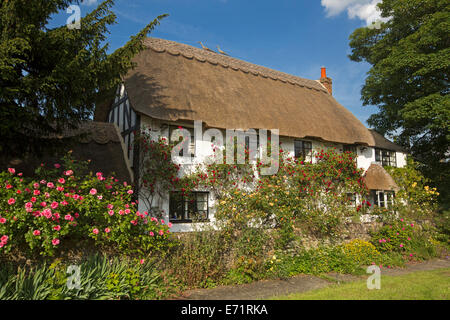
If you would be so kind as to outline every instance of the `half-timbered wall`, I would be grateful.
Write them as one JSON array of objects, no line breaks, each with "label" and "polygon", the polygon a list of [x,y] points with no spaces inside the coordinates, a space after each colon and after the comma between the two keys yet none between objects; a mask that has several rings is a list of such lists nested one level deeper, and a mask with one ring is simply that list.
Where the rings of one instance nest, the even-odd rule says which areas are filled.
[{"label": "half-timbered wall", "polygon": [[135,134],[139,129],[139,117],[134,111],[131,107],[126,91],[123,85],[118,88],[115,100],[110,110],[108,117],[109,122],[117,124],[120,130],[127,152],[128,159],[133,167],[134,161],[134,140]]}]

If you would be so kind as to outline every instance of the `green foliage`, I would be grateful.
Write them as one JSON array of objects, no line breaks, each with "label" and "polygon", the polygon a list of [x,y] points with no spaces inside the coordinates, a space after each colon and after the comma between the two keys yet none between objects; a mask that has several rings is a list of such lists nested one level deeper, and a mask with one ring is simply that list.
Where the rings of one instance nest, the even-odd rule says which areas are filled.
[{"label": "green foliage", "polygon": [[413,219],[418,219],[431,218],[436,211],[437,207],[436,205],[439,194],[436,189],[429,186],[429,179],[425,178],[418,168],[418,164],[412,158],[408,157],[407,164],[405,167],[401,168],[390,167],[386,169],[396,182],[400,189],[396,194],[394,206],[395,206],[395,211],[399,213],[401,216]]},{"label": "green foliage", "polygon": [[361,265],[354,260],[351,255],[346,254],[340,246],[336,246],[334,247],[320,247],[316,249],[303,250],[293,255],[284,255],[282,254],[276,255],[276,259],[270,259],[267,263],[268,271],[274,276],[282,278],[286,278],[300,274],[319,274],[331,272],[348,273],[359,273]]},{"label": "green foliage", "polygon": [[450,67],[450,3],[445,0],[410,0],[406,1],[384,0],[378,5],[383,17],[390,19],[386,22],[381,24],[381,28],[359,28],[350,36],[350,46],[352,50],[350,57],[353,61],[365,61],[372,65],[362,91],[362,98],[365,105],[377,105],[380,111],[369,118],[368,123],[382,133],[394,134],[397,141],[409,150],[416,159],[422,163],[421,171],[430,178],[441,194],[439,199],[445,208],[450,204],[450,163],[446,154],[450,148],[450,102],[448,94],[448,74]]},{"label": "green foliage", "polygon": [[342,245],[341,247],[345,255],[355,262],[360,266],[368,265],[375,261],[380,261],[380,253],[372,243],[358,239],[355,239],[351,241]]},{"label": "green foliage", "polygon": [[372,234],[372,244],[381,252],[407,252],[410,248],[409,244],[412,239],[413,233],[414,223],[407,223],[402,219],[397,221],[392,224],[384,226],[377,231]]},{"label": "green foliage", "polygon": [[132,200],[133,189],[126,182],[122,184],[112,177],[104,177],[102,173],[83,175],[78,173],[84,171],[83,164],[71,160],[70,153],[63,160],[63,164],[55,164],[56,168],[39,167],[36,172],[37,180],[24,177],[12,168],[5,172],[0,172],[0,212],[0,253],[7,253],[14,249],[29,257],[36,253],[47,256],[52,255],[66,244],[87,243],[90,238],[97,245],[119,250],[125,253],[146,253],[152,251],[164,251],[172,245],[169,239],[169,230],[170,224],[166,225],[164,221],[150,216],[147,212],[140,213],[137,209],[137,203]]},{"label": "green foliage", "polygon": [[450,248],[450,210],[446,210],[448,211],[445,211],[440,214],[436,215],[435,220],[436,227],[437,231],[435,236],[436,240],[441,242],[442,243],[448,248]]},{"label": "green foliage", "polygon": [[[281,149],[279,170],[276,175],[262,176],[254,181],[255,188],[231,188],[221,193],[216,210],[216,219],[222,223],[224,228],[235,230],[254,225],[271,226],[277,227],[279,247],[284,247],[294,239],[293,234],[296,224],[306,226],[312,233],[331,236],[337,235],[344,217],[356,214],[356,208],[350,206],[346,192],[356,193],[363,200],[367,191],[363,182],[361,170],[357,169],[352,153],[341,154],[331,149],[316,152],[317,163],[312,163],[290,158]],[[221,184],[222,181],[218,175],[216,183]],[[204,186],[208,189],[208,183]]]},{"label": "green foliage", "polygon": [[225,272],[228,247],[225,238],[215,231],[211,230],[205,230],[184,235],[178,246],[172,250],[167,256],[164,264],[168,274],[178,281],[182,287],[208,287],[212,284],[218,282],[222,277]]},{"label": "green foliage", "polygon": [[234,235],[230,240],[229,245],[232,249],[231,257],[233,262],[230,269],[226,275],[223,281],[225,284],[230,283],[236,283],[240,284],[245,283],[249,283],[253,281],[261,279],[265,273],[265,268],[264,264],[267,254],[267,252],[270,247],[271,235],[266,232],[261,232],[260,228],[246,227],[234,233]]},{"label": "green foliage", "polygon": [[171,152],[174,144],[169,144],[165,137],[160,137],[156,141],[152,136],[150,130],[144,130],[136,138],[135,143],[139,146],[140,154],[140,170],[139,175],[140,179],[139,184],[139,196],[144,202],[147,208],[152,208],[152,203],[156,196],[162,197],[166,195],[168,190],[175,190],[180,184],[180,180],[177,176],[180,166],[171,162]]},{"label": "green foliage", "polygon": [[[172,293],[173,288],[164,280],[155,267],[155,263],[150,261],[139,261],[121,258],[110,259],[105,256],[94,255],[88,258],[78,265],[80,272],[79,284],[75,279],[74,275],[67,271],[70,264],[57,260],[49,266],[45,264],[39,265],[32,268],[14,268],[9,264],[0,270],[0,300],[54,300],[81,299],[100,300],[123,299],[152,299],[163,298]],[[69,288],[69,284],[74,285]]]},{"label": "green foliage", "polygon": [[71,30],[65,25],[53,28],[48,27],[52,16],[66,9],[70,4],[79,4],[77,0],[10,0],[1,2],[0,7],[0,76],[0,118],[9,120],[0,122],[2,137],[0,144],[0,151],[11,156],[23,156],[29,153],[39,153],[45,150],[61,147],[66,141],[48,138],[60,134],[64,128],[77,126],[80,120],[86,120],[91,117],[96,106],[107,103],[111,99],[110,93],[115,90],[121,79],[134,65],[132,61],[133,56],[144,49],[143,41],[165,15],[160,16],[152,21],[122,47],[111,53],[107,41],[110,26],[116,22],[116,15],[110,10],[114,4],[113,0],[102,1],[96,8],[81,19],[81,28]]},{"label": "green foliage", "polygon": [[436,233],[433,226],[424,225],[419,228],[413,223],[400,219],[391,224],[383,226],[380,230],[372,234],[371,243],[389,259],[395,258],[395,253],[400,254],[405,261],[412,260],[417,261],[430,259],[439,256],[443,249],[441,244],[432,237],[439,233]]}]

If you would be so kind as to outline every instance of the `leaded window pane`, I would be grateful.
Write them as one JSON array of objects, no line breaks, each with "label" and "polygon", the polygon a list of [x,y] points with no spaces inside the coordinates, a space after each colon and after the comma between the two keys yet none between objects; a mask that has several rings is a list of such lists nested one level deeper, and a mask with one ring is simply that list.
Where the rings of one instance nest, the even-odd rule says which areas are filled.
[{"label": "leaded window pane", "polygon": [[294,143],[294,147],[295,157],[304,159],[306,161],[311,161],[312,159],[312,142],[299,140],[295,140]]},{"label": "leaded window pane", "polygon": [[208,197],[209,193],[205,192],[193,192],[187,195],[184,195],[180,192],[171,192],[170,197],[170,201],[169,216],[171,221],[176,222],[178,221],[183,222],[190,222],[198,220],[208,220]]}]

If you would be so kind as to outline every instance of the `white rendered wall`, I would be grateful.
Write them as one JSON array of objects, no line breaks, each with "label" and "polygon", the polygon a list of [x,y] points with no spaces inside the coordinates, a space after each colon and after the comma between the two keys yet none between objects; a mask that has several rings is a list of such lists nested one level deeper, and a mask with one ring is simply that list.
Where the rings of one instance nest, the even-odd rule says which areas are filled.
[{"label": "white rendered wall", "polygon": [[[190,165],[186,164],[182,166],[178,176],[181,177],[199,164],[203,163],[213,155],[213,151],[210,142],[201,141],[196,143],[196,154]],[[216,228],[214,215],[215,199],[211,192],[209,198],[209,223],[173,223],[171,230],[173,232],[186,232],[198,230],[205,227],[211,227]],[[141,116],[141,129],[149,128],[153,139],[158,139],[158,135],[168,139],[169,130],[167,126],[160,130],[161,126],[166,122],[159,121],[145,116]],[[365,171],[369,168],[371,164],[375,162],[375,149],[371,147],[356,146],[357,156],[357,166]],[[336,148],[336,152],[342,152],[343,148],[342,144],[318,141],[307,139],[303,140],[312,142],[312,146],[313,152],[318,152],[324,150]],[[169,222],[169,201],[168,196],[154,200],[152,207],[158,207],[164,211],[164,220]],[[287,152],[290,157],[294,157],[294,141],[297,139],[286,137],[280,137],[281,149]],[[406,154],[397,151],[397,166],[402,167],[406,165]],[[143,212],[150,209],[144,205],[144,201],[139,199],[139,210]],[[224,130],[221,130],[224,137],[224,144],[226,139]],[[313,162],[317,161],[313,156]],[[196,190],[199,191],[206,191],[204,190]]]}]

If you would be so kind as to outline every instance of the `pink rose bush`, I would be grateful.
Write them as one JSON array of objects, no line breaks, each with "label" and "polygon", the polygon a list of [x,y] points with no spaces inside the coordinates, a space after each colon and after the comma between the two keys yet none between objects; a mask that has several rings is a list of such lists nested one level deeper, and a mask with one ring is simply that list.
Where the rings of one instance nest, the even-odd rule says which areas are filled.
[{"label": "pink rose bush", "polygon": [[410,224],[404,221],[404,219],[400,219],[399,221],[396,221],[389,225],[386,225],[376,232],[372,234],[372,244],[376,247],[378,251],[383,252],[397,252],[404,253],[407,251],[411,250],[411,246],[409,245],[414,235],[414,227]]},{"label": "pink rose bush", "polygon": [[169,227],[151,218],[147,212],[138,212],[136,202],[132,200],[132,186],[122,183],[111,177],[105,177],[101,172],[94,175],[83,175],[82,164],[64,158],[64,164],[50,165],[48,169],[45,165],[38,168],[35,179],[19,176],[14,167],[0,173],[0,247],[0,255],[7,253],[14,249],[28,250],[28,253],[38,252],[42,255],[53,255],[61,246],[70,245],[71,241],[85,241],[92,239],[96,245],[115,246],[123,252],[138,252],[163,249],[169,244]]}]

